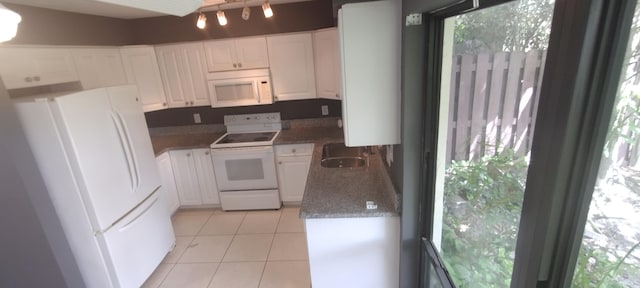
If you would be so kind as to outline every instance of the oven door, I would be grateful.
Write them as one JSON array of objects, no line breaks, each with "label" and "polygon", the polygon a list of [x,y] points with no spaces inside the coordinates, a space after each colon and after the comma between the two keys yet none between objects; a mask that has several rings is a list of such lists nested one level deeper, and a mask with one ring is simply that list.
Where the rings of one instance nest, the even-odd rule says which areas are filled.
[{"label": "oven door", "polygon": [[220,191],[234,191],[247,190],[274,189],[278,187],[277,182],[275,162],[274,154],[272,146],[262,146],[258,147],[218,148],[212,150],[212,157],[217,184]]}]

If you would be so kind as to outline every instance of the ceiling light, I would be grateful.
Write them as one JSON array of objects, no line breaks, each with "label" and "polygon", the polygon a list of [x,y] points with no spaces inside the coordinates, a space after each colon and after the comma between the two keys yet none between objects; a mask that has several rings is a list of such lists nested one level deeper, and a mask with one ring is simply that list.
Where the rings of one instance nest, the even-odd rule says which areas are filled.
[{"label": "ceiling light", "polygon": [[250,18],[250,9],[246,4],[246,0],[244,0],[244,7],[242,11],[242,19],[247,20]]},{"label": "ceiling light", "polygon": [[15,12],[6,8],[6,7],[0,4],[0,42],[4,42],[10,40],[16,36],[18,25],[21,21],[21,16]]},{"label": "ceiling light", "polygon": [[197,28],[201,29],[205,29],[206,25],[207,18],[206,17],[201,11],[198,17],[197,22],[196,24]]},{"label": "ceiling light", "polygon": [[269,18],[273,16],[273,12],[268,1],[265,1],[262,6],[263,12],[264,12],[265,18]]},{"label": "ceiling light", "polygon": [[226,17],[224,11],[220,10],[217,13],[217,17],[219,25],[221,26],[225,26],[228,22]]}]

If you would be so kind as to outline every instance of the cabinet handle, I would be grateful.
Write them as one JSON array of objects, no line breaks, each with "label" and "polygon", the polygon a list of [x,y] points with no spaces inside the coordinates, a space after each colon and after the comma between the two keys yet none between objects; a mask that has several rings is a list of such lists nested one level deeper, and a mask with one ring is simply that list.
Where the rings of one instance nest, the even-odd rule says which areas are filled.
[{"label": "cabinet handle", "polygon": [[26,82],[30,82],[29,83],[33,81],[32,77],[27,77],[23,80]]},{"label": "cabinet handle", "polygon": [[34,79],[36,81],[40,81],[40,77],[39,76],[35,76]]},{"label": "cabinet handle", "polygon": [[242,64],[240,63],[238,63],[238,67],[241,68],[242,66]]},{"label": "cabinet handle", "polygon": [[211,153],[209,151],[204,151],[206,152],[203,154],[208,155]]},{"label": "cabinet handle", "polygon": [[282,161],[279,161],[278,164],[281,165],[282,165]]},{"label": "cabinet handle", "polygon": [[185,106],[188,106],[189,105],[189,101],[185,101]]},{"label": "cabinet handle", "polygon": [[237,64],[235,62],[233,65],[234,68],[237,68]]},{"label": "cabinet handle", "polygon": [[187,153],[186,156],[189,157],[191,156],[191,153]]},{"label": "cabinet handle", "polygon": [[194,101],[191,101],[191,105],[193,106],[194,105]]},{"label": "cabinet handle", "polygon": [[165,102],[164,101],[162,105],[165,107],[167,106],[167,103]]},{"label": "cabinet handle", "polygon": [[296,149],[292,149],[292,153],[296,153]]},{"label": "cabinet handle", "polygon": [[338,98],[339,98],[339,94],[336,93],[335,97]]}]

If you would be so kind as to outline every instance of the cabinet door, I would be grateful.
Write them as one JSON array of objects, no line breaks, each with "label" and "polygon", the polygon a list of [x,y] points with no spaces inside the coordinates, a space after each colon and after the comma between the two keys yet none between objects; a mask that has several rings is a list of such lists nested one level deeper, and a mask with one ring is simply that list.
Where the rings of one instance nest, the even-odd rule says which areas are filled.
[{"label": "cabinet door", "polygon": [[59,48],[2,48],[0,51],[0,73],[7,89],[23,88],[77,81],[79,80],[71,54],[67,49]]},{"label": "cabinet door", "polygon": [[143,109],[145,112],[158,110],[167,108],[168,106],[165,95],[154,48],[150,46],[142,47],[123,47],[120,51],[128,83],[137,85],[140,93]]},{"label": "cabinet door", "polygon": [[89,89],[121,85],[127,83],[124,69],[119,52],[118,48],[108,49],[102,49],[88,48],[86,49],[75,49],[71,52],[73,56],[74,62],[82,85],[84,89]]},{"label": "cabinet door", "polygon": [[202,204],[220,204],[217,185],[216,183],[213,165],[210,153],[210,149],[205,148],[203,149],[194,149],[193,151],[198,180],[202,202]]},{"label": "cabinet door", "polygon": [[233,70],[237,68],[237,58],[235,54],[235,45],[234,40],[217,40],[215,41],[208,41],[204,43],[205,51],[207,62],[208,71],[212,72]]},{"label": "cabinet door", "polygon": [[195,166],[194,157],[191,150],[174,150],[170,152],[171,162],[174,174],[174,177],[181,205],[200,205],[202,202],[199,191],[200,191],[197,174]]},{"label": "cabinet door", "polygon": [[286,202],[301,202],[304,194],[309,169],[311,161],[311,156],[288,156],[286,157],[278,157],[278,172],[279,188],[282,200]]},{"label": "cabinet door", "polygon": [[269,59],[272,76],[275,97],[278,101],[316,98],[315,76],[313,58],[312,38],[310,33],[304,33],[302,34],[297,34],[274,36],[267,37]]},{"label": "cabinet door", "polygon": [[244,69],[269,68],[269,62],[267,46],[266,39],[265,37],[255,37],[253,38],[244,38],[235,40],[236,54],[237,59],[238,63],[238,69]]},{"label": "cabinet door", "polygon": [[171,160],[169,153],[166,152],[155,158],[159,171],[160,177],[162,182],[162,186],[164,194],[165,203],[170,214],[172,214],[178,209],[180,205],[180,201],[176,187],[176,183],[174,177]]},{"label": "cabinet door", "polygon": [[401,27],[395,24],[401,22],[401,5],[396,1],[373,1],[354,5],[347,5],[339,10],[339,36],[341,48],[343,85],[342,106],[342,112],[345,142],[347,146],[361,146],[399,144],[401,140],[401,41]]},{"label": "cabinet door", "polygon": [[317,96],[320,98],[335,99],[340,99],[341,82],[340,57],[338,37],[338,33],[337,28],[332,28],[314,32],[314,48]]},{"label": "cabinet door", "polygon": [[208,91],[206,86],[205,71],[204,65],[205,65],[204,49],[202,43],[183,44],[162,46],[156,48],[160,73],[162,77],[169,107],[206,106],[210,105]]},{"label": "cabinet door", "polygon": [[188,75],[184,81],[189,84],[185,87],[189,87],[191,102],[191,106],[210,106],[211,104],[208,92],[206,77],[206,59],[203,44],[199,42],[200,43],[185,44],[183,49],[185,57],[184,66],[185,64],[185,76]]}]

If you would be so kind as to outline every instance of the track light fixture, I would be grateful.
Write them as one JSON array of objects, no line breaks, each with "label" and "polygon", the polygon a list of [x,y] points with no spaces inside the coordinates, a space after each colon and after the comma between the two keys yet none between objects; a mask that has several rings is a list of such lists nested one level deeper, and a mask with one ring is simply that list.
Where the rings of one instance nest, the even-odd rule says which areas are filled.
[{"label": "track light fixture", "polygon": [[250,18],[250,8],[247,6],[246,1],[246,0],[243,1],[244,7],[242,11],[242,16],[241,14],[242,19],[247,20]]},{"label": "track light fixture", "polygon": [[273,12],[269,3],[268,0],[262,4],[262,7],[265,18],[269,18],[273,16]]},{"label": "track light fixture", "polygon": [[199,29],[205,29],[206,25],[207,18],[206,17],[201,11],[200,13],[197,20],[196,25]]},{"label": "track light fixture", "polygon": [[220,10],[220,6],[218,6],[218,10],[217,15],[218,22],[220,26],[225,26],[228,22],[226,17],[224,11]]}]

